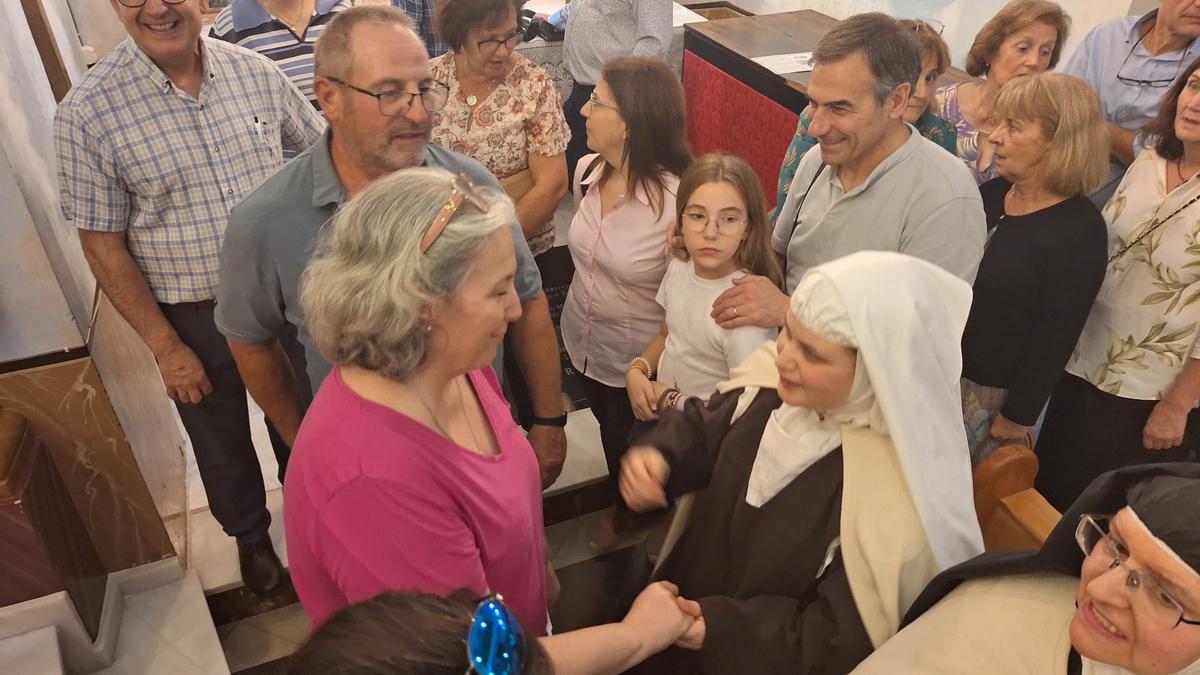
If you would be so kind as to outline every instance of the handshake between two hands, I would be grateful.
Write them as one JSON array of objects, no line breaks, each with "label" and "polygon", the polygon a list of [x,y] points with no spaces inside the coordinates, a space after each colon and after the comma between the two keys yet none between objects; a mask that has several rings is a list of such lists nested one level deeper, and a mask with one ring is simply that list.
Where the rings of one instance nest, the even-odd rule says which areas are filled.
[{"label": "handshake between two hands", "polygon": [[677,587],[669,582],[660,581],[648,585],[638,596],[621,623],[632,629],[632,634],[645,645],[647,656],[658,652],[673,644],[686,649],[698,650],[702,647],[705,636],[705,625],[700,603],[679,596]]}]

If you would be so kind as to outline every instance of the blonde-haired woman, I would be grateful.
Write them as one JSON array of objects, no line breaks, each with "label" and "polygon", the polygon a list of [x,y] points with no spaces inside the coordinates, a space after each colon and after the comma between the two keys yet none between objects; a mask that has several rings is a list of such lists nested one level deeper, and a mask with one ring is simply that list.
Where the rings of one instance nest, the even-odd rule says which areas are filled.
[{"label": "blonde-haired woman", "polygon": [[950,85],[938,90],[935,95],[935,113],[955,125],[957,132],[956,153],[973,173],[977,183],[981,184],[997,176],[992,146],[986,142],[989,134],[995,130],[998,120],[995,109],[996,99],[1002,87],[1015,77],[1042,73],[1056,65],[1069,34],[1070,18],[1057,3],[1046,0],[1012,0],[981,28],[968,53],[965,66],[968,73],[984,80]]},{"label": "blonde-haired woman", "polygon": [[995,152],[998,177],[980,186],[988,226],[992,233],[975,281],[973,304],[963,337],[963,412],[974,461],[981,461],[1002,441],[1024,438],[1033,428],[1077,340],[1104,275],[1106,223],[1086,195],[1103,181],[1106,171],[1106,148],[1095,140],[1105,131],[1104,120],[1098,96],[1082,79],[1053,73],[1017,78],[1000,90],[995,107],[999,121],[989,140]]},{"label": "blonde-haired woman", "polygon": [[510,199],[437,168],[400,170],[372,184],[337,212],[324,243],[305,273],[301,295],[310,332],[321,354],[336,366],[322,385],[299,430],[286,480],[285,518],[291,574],[301,602],[316,626],[338,608],[396,588],[443,594],[465,587],[479,594],[499,592],[528,630],[540,635],[547,623],[540,479],[536,459],[524,433],[514,424],[490,364],[508,325],[522,314],[513,284],[515,263],[510,230],[517,217]]}]

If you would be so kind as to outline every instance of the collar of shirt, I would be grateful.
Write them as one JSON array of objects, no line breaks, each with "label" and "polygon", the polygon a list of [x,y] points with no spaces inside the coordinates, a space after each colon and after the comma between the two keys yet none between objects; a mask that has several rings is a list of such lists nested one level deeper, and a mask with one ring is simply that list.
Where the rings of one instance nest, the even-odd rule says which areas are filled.
[{"label": "collar of shirt", "polygon": [[905,160],[917,151],[919,144],[925,140],[912,125],[904,123],[910,132],[909,138],[898,148],[880,162],[872,171],[864,182],[849,192],[845,192],[842,188],[841,181],[837,171],[830,171],[830,179],[845,196],[857,194],[868,189],[888,171]]},{"label": "collar of shirt", "polygon": [[[174,83],[163,71],[160,67],[151,60],[130,37],[126,39],[125,44],[133,67],[139,71],[152,82],[155,87],[160,89],[164,92],[174,88]],[[204,81],[215,79],[215,69],[210,61],[215,57],[206,42],[205,37],[198,37],[203,71],[207,76]]]},{"label": "collar of shirt", "polygon": [[[231,15],[234,31],[245,31],[276,20],[257,0],[236,0],[231,7]],[[315,0],[315,15],[323,15],[330,12],[337,5],[340,0]]]},{"label": "collar of shirt", "polygon": [[[332,140],[332,128],[327,128],[321,138],[311,149],[311,164],[312,172],[311,177],[313,193],[312,202],[313,207],[323,207],[331,204],[339,205],[346,200],[346,193],[334,167],[329,146]],[[432,157],[430,149],[427,144],[423,154],[422,166],[430,165]]]},{"label": "collar of shirt", "polygon": [[[581,184],[590,186],[598,182],[603,171],[605,162],[601,161],[586,177],[581,180]],[[633,197],[647,206],[651,205],[650,197],[644,185],[640,182],[633,188]]]},{"label": "collar of shirt", "polygon": [[[1137,19],[1130,28],[1125,39],[1126,44],[1132,45],[1142,39],[1141,32],[1147,23],[1155,20],[1159,9],[1154,9]],[[1145,42],[1141,42],[1137,47],[1148,58],[1159,60],[1165,60],[1176,61],[1180,59],[1180,51],[1167,52],[1153,56],[1145,46]],[[1182,51],[1186,53],[1194,49],[1197,45],[1197,40],[1193,39]]]}]

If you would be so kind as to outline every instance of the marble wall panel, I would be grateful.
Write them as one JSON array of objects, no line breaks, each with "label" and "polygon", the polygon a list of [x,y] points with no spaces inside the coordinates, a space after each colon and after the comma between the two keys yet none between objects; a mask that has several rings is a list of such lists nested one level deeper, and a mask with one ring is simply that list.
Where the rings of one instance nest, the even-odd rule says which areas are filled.
[{"label": "marble wall panel", "polygon": [[0,606],[7,606],[65,590],[85,628],[94,640],[98,634],[106,590],[107,576],[93,543],[54,463],[41,441],[31,433],[25,418],[9,410],[0,409],[0,513]]},{"label": "marble wall panel", "polygon": [[[34,433],[42,439],[58,467],[73,501],[95,545],[105,569],[112,572],[174,556],[175,551],[123,430],[91,358],[84,358],[60,364],[0,375],[0,406],[17,412],[27,418]],[[178,455],[182,467],[182,456],[178,447],[160,447],[158,451]]]}]

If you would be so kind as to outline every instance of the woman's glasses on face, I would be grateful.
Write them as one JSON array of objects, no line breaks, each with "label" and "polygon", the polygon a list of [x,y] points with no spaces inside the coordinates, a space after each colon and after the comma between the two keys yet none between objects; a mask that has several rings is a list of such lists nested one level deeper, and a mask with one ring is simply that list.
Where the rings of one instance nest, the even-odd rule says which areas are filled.
[{"label": "woman's glasses on face", "polygon": [[1148,604],[1151,618],[1156,624],[1173,629],[1181,624],[1200,625],[1200,620],[1185,619],[1183,606],[1167,591],[1163,588],[1160,582],[1150,571],[1130,569],[1127,565],[1130,554],[1123,544],[1115,539],[1109,532],[1112,517],[1083,514],[1076,530],[1076,541],[1085,555],[1105,564],[1109,571],[1121,566],[1126,574],[1125,587],[1132,595],[1137,596],[1139,590],[1144,590],[1143,598]]},{"label": "woman's glasses on face", "polygon": [[477,47],[481,53],[489,56],[497,52],[502,44],[510,53],[520,44],[523,38],[523,33],[520,31],[514,31],[503,38],[495,39],[490,39],[477,42]]},{"label": "woman's glasses on face", "polygon": [[475,610],[467,641],[467,649],[470,668],[467,672],[482,675],[518,675],[521,671],[526,649],[525,636],[516,618],[503,602],[503,598],[496,593],[483,598]]},{"label": "woman's glasses on face", "polygon": [[683,228],[692,232],[701,233],[706,231],[710,222],[715,222],[718,234],[722,236],[733,236],[741,234],[742,228],[746,225],[747,219],[744,215],[730,214],[720,214],[711,219],[706,212],[697,210],[688,210],[683,213],[681,219]]},{"label": "woman's glasses on face", "polygon": [[594,92],[589,96],[588,103],[595,107],[607,108],[619,113],[619,108],[615,105],[602,102],[597,97]]}]

